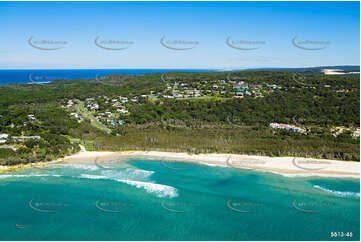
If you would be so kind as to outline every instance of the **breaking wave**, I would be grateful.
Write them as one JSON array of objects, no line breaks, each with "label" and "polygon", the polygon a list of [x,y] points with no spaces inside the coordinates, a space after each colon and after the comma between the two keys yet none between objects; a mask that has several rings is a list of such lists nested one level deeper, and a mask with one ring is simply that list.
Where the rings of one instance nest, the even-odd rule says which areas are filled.
[{"label": "breaking wave", "polygon": [[62,175],[54,174],[56,175],[46,174],[3,174],[5,175],[0,175],[0,179],[12,178],[16,178],[33,177],[59,177]]},{"label": "breaking wave", "polygon": [[79,178],[94,179],[109,179],[108,177],[100,175],[85,174],[81,174]]},{"label": "breaking wave", "polygon": [[157,194],[158,197],[165,197],[167,196],[171,198],[175,197],[179,194],[177,194],[177,189],[173,187],[161,184],[157,184],[155,183],[138,181],[128,180],[123,180],[119,179],[118,181],[134,186],[138,188],[142,188],[146,190],[148,192]]},{"label": "breaking wave", "polygon": [[337,196],[341,197],[345,197],[360,198],[360,193],[355,192],[351,192],[347,191],[348,192],[338,191],[329,189],[316,185],[313,186],[313,187],[329,193],[331,193]]},{"label": "breaking wave", "polygon": [[128,184],[129,185],[135,186],[137,188],[141,188],[146,190],[147,192],[156,194],[159,197],[168,197],[172,198],[177,196],[177,189],[173,187],[161,184],[152,183],[152,182],[137,181],[133,180],[121,179],[113,178],[102,175],[81,174],[79,178],[96,179],[112,180]]},{"label": "breaking wave", "polygon": [[99,167],[95,166],[97,165],[81,164],[60,164],[62,165],[57,165],[59,166],[67,168],[71,168],[78,169],[94,171],[99,170]]},{"label": "breaking wave", "polygon": [[153,174],[155,172],[153,171],[142,170],[138,169],[126,168],[125,169],[115,170],[103,170],[101,171],[101,175],[103,175],[109,178],[118,179],[130,179],[130,180],[134,179],[138,180],[139,179],[143,179],[147,178]]}]

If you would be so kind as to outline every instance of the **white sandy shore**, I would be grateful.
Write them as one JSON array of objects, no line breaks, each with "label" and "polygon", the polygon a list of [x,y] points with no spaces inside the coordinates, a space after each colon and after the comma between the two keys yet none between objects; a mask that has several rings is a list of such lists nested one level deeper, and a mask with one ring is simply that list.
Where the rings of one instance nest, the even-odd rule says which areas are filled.
[{"label": "white sandy shore", "polygon": [[342,71],[344,70],[340,69],[322,69],[322,72],[326,75],[337,75],[352,74],[360,74],[360,72],[350,72],[346,73]]},{"label": "white sandy shore", "polygon": [[[90,163],[109,161],[130,159],[135,158],[141,158],[158,160],[175,161],[198,163],[209,165],[229,167],[260,170],[278,173],[290,176],[311,176],[348,177],[360,178],[360,163],[358,162],[305,158],[283,157],[275,157],[229,154],[202,154],[192,155],[185,153],[159,152],[157,151],[138,151],[116,152],[91,152],[83,150],[78,153],[60,160],[46,163],[40,163],[17,166],[5,167],[7,166],[0,167],[0,171],[7,171],[16,169],[29,167],[34,165],[39,166],[61,162],[69,164]],[[168,162],[164,163],[168,168],[172,169],[172,163]]]}]

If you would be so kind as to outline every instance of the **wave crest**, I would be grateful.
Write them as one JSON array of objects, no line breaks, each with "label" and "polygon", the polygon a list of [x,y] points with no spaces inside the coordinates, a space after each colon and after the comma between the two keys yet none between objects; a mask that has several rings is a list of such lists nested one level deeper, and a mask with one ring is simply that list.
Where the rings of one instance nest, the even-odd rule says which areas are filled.
[{"label": "wave crest", "polygon": [[175,197],[179,194],[177,194],[177,189],[173,187],[161,184],[157,184],[148,182],[135,181],[131,180],[122,180],[120,179],[119,181],[136,187],[138,188],[142,188],[151,193],[155,193],[160,197],[164,197],[168,196],[171,198]]},{"label": "wave crest", "polygon": [[12,178],[16,178],[31,177],[59,177],[62,175],[50,174],[25,174],[27,175],[19,174],[3,174],[5,175],[0,175],[0,179]]},{"label": "wave crest", "polygon": [[313,187],[324,191],[341,197],[345,197],[360,198],[360,193],[354,192],[344,191],[346,192],[340,191],[338,191],[329,189],[316,185],[313,186]]},{"label": "wave crest", "polygon": [[167,196],[171,198],[178,196],[177,191],[177,189],[171,186],[149,182],[131,180],[123,179],[116,179],[101,175],[81,174],[79,178],[93,179],[97,179],[112,180],[128,184],[129,185],[134,186],[137,188],[142,188],[146,190],[146,191],[150,193],[154,193],[159,197],[167,197]]}]

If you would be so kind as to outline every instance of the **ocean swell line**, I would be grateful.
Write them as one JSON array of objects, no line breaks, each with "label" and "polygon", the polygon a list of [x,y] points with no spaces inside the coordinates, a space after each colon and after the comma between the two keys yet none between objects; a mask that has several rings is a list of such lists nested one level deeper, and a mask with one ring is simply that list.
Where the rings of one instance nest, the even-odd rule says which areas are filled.
[{"label": "ocean swell line", "polygon": [[164,185],[162,184],[158,184],[150,182],[138,181],[121,179],[117,179],[99,175],[81,174],[80,178],[93,179],[97,179],[112,180],[124,183],[129,185],[134,186],[137,188],[141,188],[146,190],[146,191],[150,193],[154,193],[159,197],[167,197],[167,196],[171,198],[178,196],[177,191],[177,189],[171,186]]},{"label": "ocean swell line", "polygon": [[331,193],[338,196],[343,197],[349,197],[356,198],[360,198],[360,193],[354,192],[347,192],[349,191],[345,192],[339,191],[329,189],[316,185],[313,186],[313,187],[329,193]]}]

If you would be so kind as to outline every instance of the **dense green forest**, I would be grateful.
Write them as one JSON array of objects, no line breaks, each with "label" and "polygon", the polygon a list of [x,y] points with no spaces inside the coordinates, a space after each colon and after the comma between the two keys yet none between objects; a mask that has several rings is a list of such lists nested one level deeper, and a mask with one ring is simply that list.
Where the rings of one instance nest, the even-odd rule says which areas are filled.
[{"label": "dense green forest", "polygon": [[[86,148],[93,150],[157,150],[202,153],[216,152],[281,156],[289,155],[347,160],[359,160],[359,138],[354,139],[348,131],[336,136],[329,131],[334,127],[343,127],[353,129],[359,127],[360,107],[360,80],[358,75],[333,75],[299,74],[283,71],[241,71],[239,72],[178,72],[137,75],[114,75],[88,80],[59,80],[46,84],[16,84],[0,86],[0,132],[15,136],[28,136],[39,135],[41,139],[22,142],[9,140],[9,144],[14,148],[0,148],[0,162],[4,165],[53,160],[79,151],[79,145],[71,142],[71,138],[79,140],[89,140],[94,142]],[[130,96],[164,92],[167,81],[171,82],[180,81],[195,88],[201,83],[205,83],[210,80],[243,81],[251,85],[274,84],[280,87],[259,98],[247,95],[243,98],[221,97],[212,94],[207,98],[166,99],[160,98],[142,100],[138,103],[128,104],[129,114],[122,115],[125,124],[114,128],[112,134],[108,134],[91,125],[89,120],[80,123],[70,117],[69,112],[64,106],[68,100],[84,100],[90,97],[106,96],[112,98],[118,96]],[[308,131],[308,135],[269,128],[270,122],[285,123],[303,126]],[[36,115],[37,122],[28,121],[28,114]]]},{"label": "dense green forest", "polygon": [[154,103],[150,102],[132,107],[128,120],[139,124],[170,119],[193,120],[212,122],[226,122],[228,118],[236,122],[248,124],[268,124],[271,122],[281,122],[290,123],[294,117],[304,124],[335,125],[357,126],[359,122],[359,108],[357,107],[359,96],[357,92],[351,92],[341,96],[334,93],[320,92],[318,96],[311,92],[303,91],[295,91],[285,92],[277,91],[263,98],[258,98],[246,97],[242,99],[212,100],[170,100],[158,101]]}]

